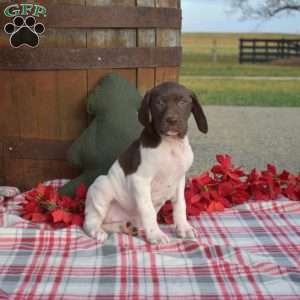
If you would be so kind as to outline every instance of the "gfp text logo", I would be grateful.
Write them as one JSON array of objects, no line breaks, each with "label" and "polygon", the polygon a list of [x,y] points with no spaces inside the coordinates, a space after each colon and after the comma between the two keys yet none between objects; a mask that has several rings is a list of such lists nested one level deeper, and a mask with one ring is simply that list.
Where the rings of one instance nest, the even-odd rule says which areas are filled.
[{"label": "gfp text logo", "polygon": [[7,17],[13,18],[11,22],[7,23],[4,27],[4,31],[10,36],[10,45],[14,48],[18,48],[22,46],[26,46],[34,48],[39,46],[39,39],[40,35],[44,33],[46,27],[41,23],[36,21],[37,17],[47,17],[47,10],[43,5],[35,4],[24,3],[22,4],[13,4],[6,7],[3,14]]}]

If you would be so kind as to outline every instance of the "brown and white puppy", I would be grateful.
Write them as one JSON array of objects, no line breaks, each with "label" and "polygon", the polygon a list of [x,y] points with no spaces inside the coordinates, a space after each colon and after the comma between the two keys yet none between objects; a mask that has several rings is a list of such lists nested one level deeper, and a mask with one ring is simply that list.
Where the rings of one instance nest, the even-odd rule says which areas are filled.
[{"label": "brown and white puppy", "polygon": [[193,153],[187,135],[189,117],[192,113],[201,132],[206,133],[208,129],[205,115],[195,95],[183,86],[173,82],[166,82],[154,88],[146,94],[142,102],[138,115],[139,120],[144,127],[140,137],[131,144],[112,166],[106,176],[99,176],[91,186],[88,191],[86,203],[84,228],[88,235],[99,240],[105,240],[109,231],[124,231],[124,224],[133,224],[144,228],[147,240],[151,243],[168,243],[169,237],[161,231],[157,223],[157,213],[167,200],[172,199],[174,210],[174,220],[178,236],[184,238],[194,238],[196,233],[186,219],[186,207],[184,195],[185,181],[185,175],[193,161]]}]

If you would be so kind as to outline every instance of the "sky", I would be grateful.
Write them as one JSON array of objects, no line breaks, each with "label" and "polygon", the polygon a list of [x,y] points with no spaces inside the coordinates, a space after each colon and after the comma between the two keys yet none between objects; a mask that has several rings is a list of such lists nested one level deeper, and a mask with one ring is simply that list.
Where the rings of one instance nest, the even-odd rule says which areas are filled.
[{"label": "sky", "polygon": [[300,13],[288,16],[275,17],[269,20],[241,20],[241,14],[230,14],[230,0],[181,0],[183,15],[183,32],[253,32],[276,33],[296,33],[300,34]]}]

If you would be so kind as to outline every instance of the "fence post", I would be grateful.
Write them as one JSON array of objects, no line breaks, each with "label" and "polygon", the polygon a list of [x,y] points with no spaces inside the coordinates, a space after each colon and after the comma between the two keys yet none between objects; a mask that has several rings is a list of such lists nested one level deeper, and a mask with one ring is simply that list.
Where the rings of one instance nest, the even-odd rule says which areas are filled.
[{"label": "fence post", "polygon": [[252,60],[253,63],[256,63],[256,40],[255,38],[252,42],[252,49],[253,53]]},{"label": "fence post", "polygon": [[240,39],[240,43],[239,48],[240,48],[239,55],[239,63],[242,64],[243,64],[243,41],[244,43],[243,39]]},{"label": "fence post", "polygon": [[269,61],[269,43],[268,42],[270,41],[266,40],[265,41],[265,54],[266,54],[265,58],[268,63]]},{"label": "fence post", "polygon": [[285,51],[284,44],[285,40],[283,39],[281,39],[281,58],[285,58]]},{"label": "fence post", "polygon": [[217,63],[217,43],[216,39],[213,40],[212,55],[212,59],[213,63]]}]

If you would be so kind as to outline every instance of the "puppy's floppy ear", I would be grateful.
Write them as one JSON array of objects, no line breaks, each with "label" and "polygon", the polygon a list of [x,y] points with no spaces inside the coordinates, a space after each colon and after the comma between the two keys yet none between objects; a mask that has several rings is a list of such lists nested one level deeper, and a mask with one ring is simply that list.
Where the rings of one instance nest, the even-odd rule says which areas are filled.
[{"label": "puppy's floppy ear", "polygon": [[152,117],[150,107],[151,93],[149,90],[145,95],[143,99],[140,107],[138,113],[138,117],[139,121],[145,128],[149,128],[151,124],[152,120]]},{"label": "puppy's floppy ear", "polygon": [[196,122],[199,130],[204,133],[207,133],[208,131],[208,127],[207,120],[199,101],[195,93],[191,92],[191,97],[193,101],[192,106],[192,112]]}]

